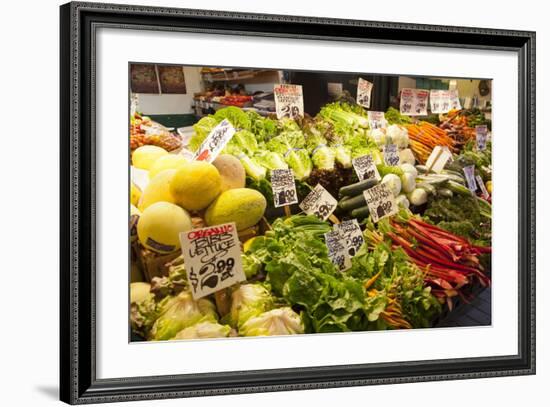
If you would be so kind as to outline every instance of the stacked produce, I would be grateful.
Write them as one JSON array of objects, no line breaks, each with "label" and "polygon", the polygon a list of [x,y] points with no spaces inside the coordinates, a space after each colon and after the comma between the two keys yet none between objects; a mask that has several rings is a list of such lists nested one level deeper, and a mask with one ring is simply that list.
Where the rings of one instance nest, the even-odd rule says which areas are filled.
[{"label": "stacked produce", "polygon": [[[131,284],[130,314],[132,331],[147,340],[157,340],[358,331],[431,327],[444,310],[451,309],[458,298],[467,301],[480,288],[490,285],[491,265],[491,200],[478,189],[472,190],[465,177],[464,168],[472,166],[491,192],[491,148],[478,152],[472,140],[464,144],[456,142],[449,131],[422,121],[416,123],[393,108],[385,114],[389,125],[382,129],[370,129],[367,113],[361,106],[340,102],[324,106],[317,115],[296,120],[267,118],[234,106],[221,109],[197,122],[188,149],[194,154],[214,128],[225,119],[237,130],[213,162],[194,161],[156,146],[141,146],[132,153],[132,166],[148,172],[149,183],[142,188],[131,185],[131,234],[136,251],[145,250],[167,258],[162,275]],[[235,223],[241,243],[241,261],[246,280],[199,299],[194,299],[181,251],[179,233],[203,227]],[[304,213],[295,205],[284,215],[273,212],[272,171],[292,168],[299,202],[319,183],[338,201],[336,216],[326,221]],[[326,235],[338,230],[339,222],[358,220],[360,243],[349,256],[349,267],[342,272],[330,253]],[[364,192],[383,184],[392,194],[399,209],[397,214],[373,222]],[[423,165],[436,146],[448,147],[454,157],[437,173]],[[365,180],[355,172],[356,159],[369,156],[379,176],[369,175]],[[389,145],[396,146],[400,162],[388,165],[384,152]]]},{"label": "stacked produce", "polygon": [[160,147],[168,151],[172,151],[181,147],[182,143],[180,137],[174,133],[169,131],[161,125],[153,121],[148,116],[143,116],[136,112],[130,118],[130,149],[133,151],[139,147],[147,145],[151,145]]},{"label": "stacked produce", "polygon": [[406,125],[409,135],[411,148],[419,162],[423,164],[426,162],[433,149],[437,146],[443,146],[447,147],[452,151],[456,151],[455,146],[455,142],[451,136],[447,132],[428,122],[422,121],[417,122],[419,123]]}]

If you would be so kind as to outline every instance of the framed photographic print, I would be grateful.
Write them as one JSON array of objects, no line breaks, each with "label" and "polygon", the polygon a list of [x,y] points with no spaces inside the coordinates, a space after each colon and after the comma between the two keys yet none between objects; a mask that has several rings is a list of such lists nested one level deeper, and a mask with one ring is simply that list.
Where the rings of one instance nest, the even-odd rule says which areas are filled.
[{"label": "framed photographic print", "polygon": [[61,400],[71,404],[183,397],[532,374],[535,368],[535,33],[503,30],[87,3],[71,3],[61,6]]}]

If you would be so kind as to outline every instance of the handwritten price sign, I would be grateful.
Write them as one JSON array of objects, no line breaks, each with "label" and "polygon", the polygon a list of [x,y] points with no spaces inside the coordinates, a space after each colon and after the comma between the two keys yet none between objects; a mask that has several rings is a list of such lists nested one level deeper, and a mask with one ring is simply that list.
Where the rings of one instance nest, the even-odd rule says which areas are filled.
[{"label": "handwritten price sign", "polygon": [[271,179],[274,202],[274,206],[277,207],[285,206],[298,203],[295,181],[294,175],[292,169],[275,169],[271,171]]},{"label": "handwritten price sign", "polygon": [[359,225],[358,221],[355,219],[343,221],[339,224],[334,224],[334,230],[338,232],[345,243],[347,248],[347,252],[350,257],[354,257],[359,249],[362,245],[364,241],[362,232]]},{"label": "handwritten price sign", "polygon": [[480,152],[486,149],[487,137],[488,129],[486,125],[476,125],[475,129],[476,133],[476,142],[477,148]]},{"label": "handwritten price sign", "polygon": [[279,119],[287,117],[288,118],[304,117],[304,108],[302,87],[301,85],[283,84],[276,84],[274,87],[274,93],[277,118]]},{"label": "handwritten price sign", "polygon": [[380,180],[381,178],[376,166],[374,163],[374,160],[371,154],[358,157],[352,160],[352,164],[355,171],[360,181],[369,179],[373,179]]},{"label": "handwritten price sign", "polygon": [[451,108],[450,95],[450,91],[442,90],[430,90],[430,109],[432,113],[436,114],[443,113],[447,113]]},{"label": "handwritten price sign", "polygon": [[414,116],[422,116],[427,115],[427,111],[428,103],[429,91],[421,89],[404,88],[401,90],[400,109],[400,113],[405,115]]},{"label": "handwritten price sign", "polygon": [[342,239],[342,235],[337,231],[331,231],[324,234],[325,240],[326,245],[328,249],[328,255],[332,262],[338,269],[340,271],[345,271],[349,269],[352,265],[351,260],[349,256],[347,251],[347,247],[344,240]]},{"label": "handwritten price sign", "polygon": [[381,219],[394,215],[399,211],[393,193],[386,184],[381,184],[364,191],[363,192],[364,197],[369,209],[370,215],[374,223],[377,222]]},{"label": "handwritten price sign", "polygon": [[317,184],[313,191],[309,193],[299,205],[299,206],[307,215],[314,215],[324,220],[326,220],[333,213],[337,206],[337,201],[321,184]]},{"label": "handwritten price sign", "polygon": [[373,86],[373,84],[359,77],[358,81],[356,103],[366,108],[370,107],[371,98],[371,94]]},{"label": "handwritten price sign", "polygon": [[374,111],[367,111],[369,124],[370,129],[374,129],[383,128],[387,127],[387,121],[386,121],[384,112]]},{"label": "handwritten price sign", "polygon": [[399,159],[400,161],[397,145],[393,144],[389,144],[384,146],[384,159],[385,163],[389,166],[395,166],[399,165]]},{"label": "handwritten price sign", "polygon": [[225,119],[217,125],[209,134],[197,151],[193,159],[199,161],[206,161],[210,163],[215,160],[218,155],[233,136],[236,131],[232,124],[226,119]]},{"label": "handwritten price sign", "polygon": [[180,233],[180,239],[185,267],[193,298],[198,299],[221,290],[246,279],[242,266],[240,246],[235,223],[229,223],[189,231]]}]

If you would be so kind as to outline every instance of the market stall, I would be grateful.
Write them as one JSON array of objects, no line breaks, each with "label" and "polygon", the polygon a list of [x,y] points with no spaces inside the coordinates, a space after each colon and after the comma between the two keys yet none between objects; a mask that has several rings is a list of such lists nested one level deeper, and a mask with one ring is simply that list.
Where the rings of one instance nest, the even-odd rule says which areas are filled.
[{"label": "market stall", "polygon": [[[201,72],[205,88],[194,96],[197,122],[186,132],[166,128],[140,113],[132,112],[130,138],[132,175],[130,232],[131,272],[131,327],[136,339],[155,340],[338,332],[437,327],[442,318],[491,288],[491,123],[479,107],[464,109],[457,93],[439,89],[424,97],[425,91],[399,87],[399,80],[389,81],[384,112],[368,109],[373,84],[355,76],[356,96],[342,87],[313,114],[304,113],[303,100],[309,97],[300,85],[277,84],[285,78],[284,72],[265,70],[226,71],[210,68]],[[257,84],[266,81],[271,89],[271,100],[261,88],[255,96],[242,87],[231,95],[211,83],[250,80]]]}]

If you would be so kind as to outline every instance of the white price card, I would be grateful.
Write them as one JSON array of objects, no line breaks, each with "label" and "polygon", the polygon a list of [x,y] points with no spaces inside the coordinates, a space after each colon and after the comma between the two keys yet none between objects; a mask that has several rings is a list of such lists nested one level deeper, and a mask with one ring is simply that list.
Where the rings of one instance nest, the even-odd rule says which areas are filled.
[{"label": "white price card", "polygon": [[185,267],[193,298],[198,299],[233,285],[246,279],[242,266],[240,244],[235,223],[225,224],[196,229],[180,233],[181,246]]},{"label": "white price card", "polygon": [[398,207],[393,193],[388,185],[384,184],[380,184],[364,191],[363,192],[364,197],[368,206],[370,215],[373,222],[377,222],[381,219],[394,215],[398,212]]},{"label": "white price card", "polygon": [[328,255],[334,265],[342,272],[347,270],[351,268],[352,264],[351,259],[348,254],[347,247],[341,235],[338,231],[331,231],[324,234],[325,239],[325,243],[328,249]]},{"label": "white price card", "polygon": [[387,166],[395,166],[399,165],[399,159],[400,161],[398,149],[396,144],[386,144],[388,145],[384,145],[384,160]]},{"label": "white price card", "polygon": [[480,175],[476,175],[476,177],[477,183],[481,191],[482,197],[486,199],[490,197],[490,195]]},{"label": "white price card", "polygon": [[469,190],[473,193],[475,193],[477,189],[476,181],[475,176],[475,165],[470,165],[463,168],[463,172],[464,172]]},{"label": "white price card", "polygon": [[371,154],[367,154],[353,159],[352,162],[353,167],[360,181],[370,179],[374,179],[378,181],[381,179],[380,175],[374,162],[374,160]]},{"label": "white price card", "polygon": [[383,128],[387,127],[387,121],[386,121],[384,112],[374,111],[367,111],[369,124],[370,129],[374,129]]},{"label": "white price card", "polygon": [[343,84],[341,83],[336,83],[328,82],[327,85],[327,89],[328,95],[335,98],[340,96],[343,92]]},{"label": "white price card", "polygon": [[194,156],[194,160],[200,161],[213,162],[233,136],[236,131],[232,124],[226,119],[225,119],[217,125],[209,134],[200,146]]},{"label": "white price card", "polygon": [[459,97],[459,94],[457,89],[453,89],[455,90],[450,90],[449,93],[450,109],[455,110],[460,110],[462,109]]},{"label": "white price card", "polygon": [[430,108],[431,112],[435,114],[446,113],[451,109],[450,96],[450,92],[447,90],[430,90]]},{"label": "white price card", "polygon": [[342,238],[345,243],[350,257],[354,257],[364,242],[363,234],[356,218],[351,220],[347,220],[340,223],[334,225],[334,230],[338,232],[342,237]]},{"label": "white price card", "polygon": [[486,149],[487,137],[488,129],[486,125],[477,125],[475,126],[476,138],[476,142],[477,148],[480,152]]},{"label": "white price card", "polygon": [[278,120],[285,117],[292,118],[303,117],[304,115],[303,90],[301,85],[285,84],[274,84],[274,93],[276,109],[276,113]]},{"label": "white price card", "polygon": [[427,115],[428,100],[429,94],[429,90],[406,88],[401,89],[400,106],[400,113],[405,115],[414,116],[423,116]]},{"label": "white price card", "polygon": [[445,146],[436,146],[432,151],[425,164],[428,169],[437,173],[441,173],[448,162],[453,162],[452,155],[449,149]]},{"label": "white price card", "polygon": [[359,77],[358,81],[356,103],[366,108],[370,107],[371,98],[371,94],[373,86],[374,85],[370,82]]},{"label": "white price card", "polygon": [[298,203],[298,201],[295,183],[295,178],[292,169],[275,169],[271,171],[271,181],[273,193],[274,205],[276,207],[280,207]]},{"label": "white price card", "polygon": [[324,220],[328,219],[337,207],[337,201],[321,184],[317,184],[313,190],[309,193],[299,205],[299,206],[307,215],[314,215]]}]

